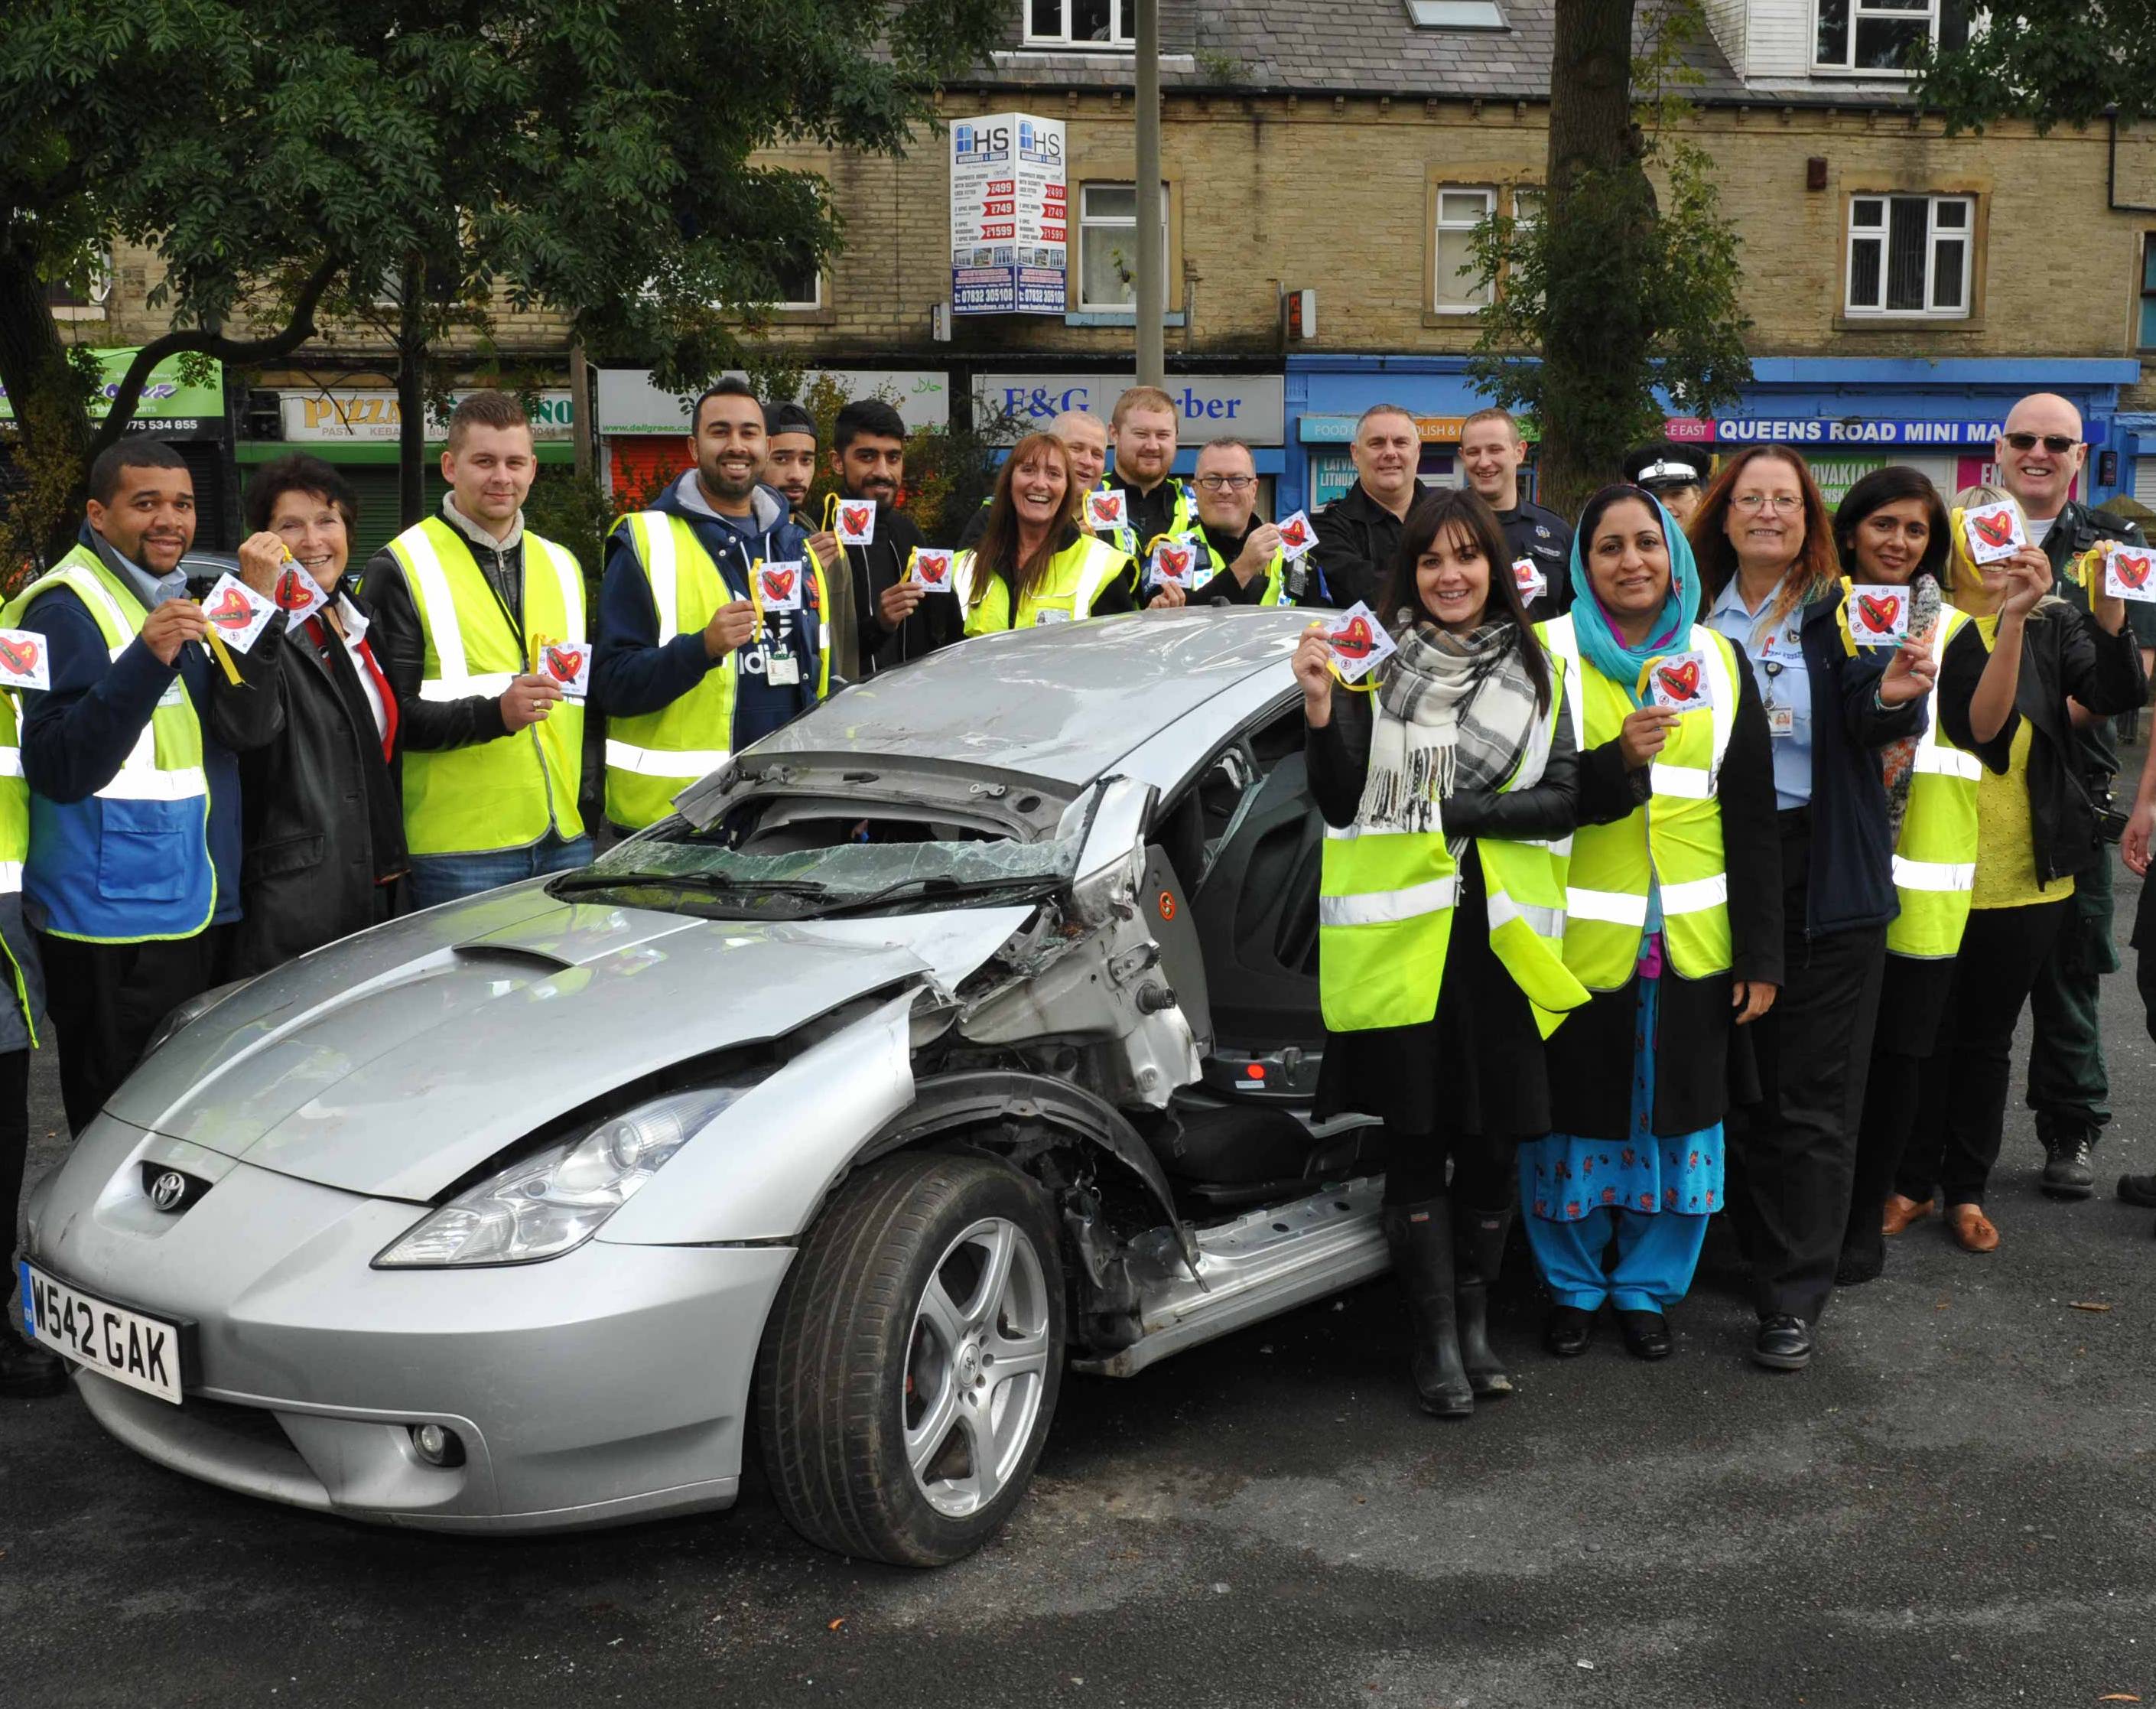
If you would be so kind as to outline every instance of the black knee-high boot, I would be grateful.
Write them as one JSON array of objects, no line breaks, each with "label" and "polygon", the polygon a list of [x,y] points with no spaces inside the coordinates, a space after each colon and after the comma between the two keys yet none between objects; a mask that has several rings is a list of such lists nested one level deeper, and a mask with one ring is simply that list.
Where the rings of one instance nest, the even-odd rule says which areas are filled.
[{"label": "black knee-high boot", "polygon": [[1382,1223],[1409,1312],[1414,1341],[1411,1371],[1419,1400],[1424,1409],[1440,1418],[1471,1415],[1475,1397],[1462,1362],[1457,1325],[1454,1237],[1449,1200],[1440,1197],[1419,1203],[1383,1207]]},{"label": "black knee-high boot", "polygon": [[1479,1398],[1497,1398],[1513,1392],[1512,1382],[1487,1338],[1487,1304],[1489,1290],[1497,1279],[1514,1212],[1509,1207],[1500,1211],[1476,1211],[1462,1206],[1456,1213],[1455,1243],[1458,1273],[1457,1299],[1458,1342],[1466,1373],[1474,1395]]}]

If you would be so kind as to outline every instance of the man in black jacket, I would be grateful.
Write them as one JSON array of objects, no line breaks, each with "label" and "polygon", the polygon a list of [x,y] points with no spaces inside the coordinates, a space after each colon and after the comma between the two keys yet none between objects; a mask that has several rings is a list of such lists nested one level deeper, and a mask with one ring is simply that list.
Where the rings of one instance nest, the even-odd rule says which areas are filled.
[{"label": "man in black jacket", "polygon": [[[856,619],[860,681],[961,637],[963,620],[954,597],[931,595],[909,579],[912,553],[923,541],[916,524],[895,506],[904,478],[905,425],[895,407],[878,399],[851,401],[839,412],[834,424],[830,464],[844,500],[870,500],[876,506],[874,538],[870,545],[836,547],[849,570]],[[810,543],[821,553],[823,536]]]},{"label": "man in black jacket", "polygon": [[1349,451],[1358,478],[1347,493],[1322,507],[1313,519],[1319,542],[1312,553],[1332,604],[1343,610],[1360,602],[1376,610],[1397,559],[1404,519],[1423,491],[1418,476],[1421,442],[1416,420],[1401,406],[1380,403],[1363,412]]},{"label": "man in black jacket", "polygon": [[[2066,1198],[2087,1197],[2093,1189],[2092,1153],[2111,1114],[2098,1017],[2100,978],[2119,966],[2112,937],[2114,892],[2108,854],[2077,879],[2071,911],[2031,991],[2032,1037],[2026,1098],[2047,1157],[2040,1184],[2048,1195]],[[2143,544],[2138,530],[2123,518],[2082,505],[2068,497],[2087,461],[2082,418],[2071,401],[2040,393],[2017,402],[1994,445],[2001,481],[2022,507],[2032,542],[2044,550],[2054,572],[2056,592],[2087,614],[2087,594],[2066,571],[2072,560],[2104,538]],[[2071,708],[2079,735],[2083,785],[2100,812],[2107,806],[2118,762],[2110,722]],[[2126,610],[2147,663],[2156,641],[2156,606],[2129,601]]]},{"label": "man in black jacket", "polygon": [[1502,409],[1488,409],[1469,415],[1462,425],[1458,460],[1466,481],[1496,512],[1513,560],[1533,564],[1543,591],[1524,598],[1531,619],[1537,621],[1564,615],[1572,602],[1568,565],[1573,530],[1557,513],[1523,499],[1518,475],[1528,450],[1514,416]]}]

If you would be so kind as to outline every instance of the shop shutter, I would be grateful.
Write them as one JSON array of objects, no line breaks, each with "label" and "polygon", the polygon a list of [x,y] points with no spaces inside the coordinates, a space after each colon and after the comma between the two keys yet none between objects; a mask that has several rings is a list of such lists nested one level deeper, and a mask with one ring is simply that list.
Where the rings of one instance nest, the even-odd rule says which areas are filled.
[{"label": "shop shutter", "polygon": [[669,484],[692,465],[683,435],[614,437],[608,440],[609,485],[617,512],[650,502]]},{"label": "shop shutter", "polygon": [[198,549],[223,551],[237,548],[241,518],[230,512],[227,502],[226,472],[228,459],[224,445],[213,440],[174,440],[164,441],[182,456],[192,477],[196,501],[197,520],[195,545]]},{"label": "shop shutter", "polygon": [[2137,502],[2156,507],[2156,456],[2142,456],[2136,459],[2133,486],[2133,496]]},{"label": "shop shutter", "polygon": [[[368,560],[400,532],[398,471],[393,465],[343,465],[341,471],[351,483],[358,499],[359,520],[349,563],[354,574],[361,572]],[[435,466],[426,470],[425,484],[427,514],[438,512],[446,490]]]}]

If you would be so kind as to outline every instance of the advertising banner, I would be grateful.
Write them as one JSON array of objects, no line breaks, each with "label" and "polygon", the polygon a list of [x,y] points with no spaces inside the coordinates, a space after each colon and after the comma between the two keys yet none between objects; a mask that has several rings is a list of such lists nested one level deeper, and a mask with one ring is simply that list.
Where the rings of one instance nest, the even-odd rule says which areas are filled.
[{"label": "advertising banner", "polygon": [[1064,314],[1066,306],[1068,206],[1065,167],[1065,129],[1063,121],[1009,112],[952,122],[950,130],[952,246],[952,311],[953,314]]}]

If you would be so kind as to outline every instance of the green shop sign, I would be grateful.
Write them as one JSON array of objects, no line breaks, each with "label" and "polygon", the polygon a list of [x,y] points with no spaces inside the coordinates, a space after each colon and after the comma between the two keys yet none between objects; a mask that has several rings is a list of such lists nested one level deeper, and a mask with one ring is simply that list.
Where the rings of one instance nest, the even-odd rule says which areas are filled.
[{"label": "green shop sign", "polygon": [[[222,419],[225,412],[221,363],[211,360],[205,383],[189,384],[182,375],[182,357],[176,355],[160,363],[152,369],[137,404],[134,419],[146,423]],[[134,347],[96,350],[102,373],[101,384],[90,402],[92,419],[103,419],[136,353]],[[13,421],[15,413],[3,388],[0,389],[0,421]]]}]

